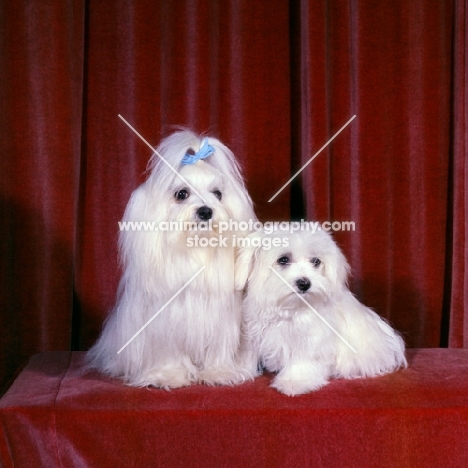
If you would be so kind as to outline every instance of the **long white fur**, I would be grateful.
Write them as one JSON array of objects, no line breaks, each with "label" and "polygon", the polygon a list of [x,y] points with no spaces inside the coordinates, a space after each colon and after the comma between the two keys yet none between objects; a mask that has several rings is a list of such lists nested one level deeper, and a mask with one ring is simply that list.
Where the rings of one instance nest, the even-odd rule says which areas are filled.
[{"label": "long white fur", "polygon": [[[236,264],[236,280],[238,289],[246,288],[243,306],[244,324],[244,338],[240,355],[243,363],[252,373],[257,372],[259,365],[277,374],[271,385],[286,395],[296,395],[316,390],[327,384],[330,378],[342,378],[349,379],[381,375],[407,366],[403,338],[373,311],[359,302],[347,288],[349,266],[344,256],[330,235],[323,231],[310,232],[302,231],[291,234],[278,231],[268,235],[264,233],[254,233],[249,236],[250,243],[240,251]],[[281,238],[288,246],[276,247],[266,250],[261,247],[252,247],[254,237],[269,237]],[[297,279],[308,279],[311,285],[309,290],[301,293],[296,283]],[[298,293],[328,323],[329,327],[299,298]],[[292,261],[286,265],[281,265],[276,261],[286,254]],[[314,258],[320,259],[320,265],[314,266],[310,261]],[[277,276],[276,272],[282,276],[295,292]],[[345,339],[345,343],[330,327],[336,331]]]},{"label": "long white fur", "polygon": [[[163,140],[158,149],[159,154],[188,181],[205,200],[197,195],[155,154],[149,164],[149,179],[134,191],[126,208],[123,221],[141,222],[198,221],[196,210],[205,205],[213,210],[213,231],[120,231],[119,246],[123,273],[119,286],[116,304],[105,324],[101,336],[88,353],[90,365],[109,375],[121,378],[130,385],[174,388],[201,381],[207,384],[236,384],[253,377],[250,373],[236,364],[235,357],[239,344],[241,313],[241,293],[234,288],[234,247],[228,242],[226,247],[189,247],[186,239],[197,235],[201,237],[219,237],[215,226],[219,221],[255,219],[251,200],[246,190],[236,159],[230,150],[218,140],[210,137],[207,141],[216,151],[207,158],[192,165],[181,165],[182,158],[189,150],[198,151],[204,138],[187,130],[180,130]],[[166,304],[204,265],[204,270],[131,342],[118,355],[118,350]],[[177,200],[174,195],[185,187],[191,194],[187,200]],[[221,201],[214,195],[215,189],[222,192]]]}]

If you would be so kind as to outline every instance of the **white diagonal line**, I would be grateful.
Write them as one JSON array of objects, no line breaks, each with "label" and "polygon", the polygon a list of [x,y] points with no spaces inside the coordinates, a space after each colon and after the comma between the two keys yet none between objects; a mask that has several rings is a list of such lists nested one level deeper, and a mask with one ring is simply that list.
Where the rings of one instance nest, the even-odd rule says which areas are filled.
[{"label": "white diagonal line", "polygon": [[195,277],[199,275],[203,269],[206,269],[204,265],[195,275],[193,275],[191,279],[181,288],[150,318],[125,344],[125,345],[121,347],[117,354],[119,354],[149,325],[160,313],[162,311],[185,289],[195,278]]},{"label": "white diagonal line", "polygon": [[296,294],[298,298],[318,316],[336,335],[355,353],[357,353],[357,351],[347,342],[345,338],[343,338],[341,334],[330,325],[308,302],[301,296],[295,290],[274,268],[270,266],[269,268]]},{"label": "white diagonal line", "polygon": [[165,160],[157,150],[151,146],[151,145],[132,125],[122,116],[119,113],[118,116],[138,137],[164,162],[191,190],[196,194],[206,203],[206,201],[202,195],[190,184],[188,182],[169,162]]},{"label": "white diagonal line", "polygon": [[280,190],[273,195],[268,202],[270,202],[285,188],[290,184],[292,180],[296,177],[312,162],[314,158],[320,154],[338,135],[340,133],[347,127],[356,116],[355,114],[339,131],[322,146],[314,155],[309,161],[305,163],[303,167],[297,172],[282,186]]}]

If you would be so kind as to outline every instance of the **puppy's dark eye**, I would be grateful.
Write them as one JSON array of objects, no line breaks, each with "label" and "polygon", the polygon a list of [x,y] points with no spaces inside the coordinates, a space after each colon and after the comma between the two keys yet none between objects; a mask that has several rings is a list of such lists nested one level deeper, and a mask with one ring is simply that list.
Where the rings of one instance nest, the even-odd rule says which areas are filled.
[{"label": "puppy's dark eye", "polygon": [[310,261],[313,266],[316,267],[317,267],[322,263],[320,259],[316,257],[313,257]]},{"label": "puppy's dark eye", "polygon": [[286,255],[282,256],[277,259],[277,264],[282,265],[288,265],[291,261],[290,257]]},{"label": "puppy's dark eye", "polygon": [[190,194],[189,195],[189,191],[185,189],[182,189],[175,193],[175,198],[178,200],[183,200],[188,198]]},{"label": "puppy's dark eye", "polygon": [[216,190],[212,192],[218,199],[219,200],[223,199],[222,198],[222,194],[221,191],[217,190]]}]

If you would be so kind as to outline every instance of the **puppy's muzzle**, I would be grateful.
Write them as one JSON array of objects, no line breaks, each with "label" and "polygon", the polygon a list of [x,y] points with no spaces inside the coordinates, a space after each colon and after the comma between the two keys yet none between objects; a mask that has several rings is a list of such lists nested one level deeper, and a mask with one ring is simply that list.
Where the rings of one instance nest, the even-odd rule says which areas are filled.
[{"label": "puppy's muzzle", "polygon": [[311,283],[309,279],[304,277],[296,280],[296,286],[301,293],[306,293],[304,292],[308,291],[311,286]]},{"label": "puppy's muzzle", "polygon": [[212,209],[206,206],[201,206],[196,212],[198,218],[203,221],[207,221],[211,219],[213,214],[213,213]]}]

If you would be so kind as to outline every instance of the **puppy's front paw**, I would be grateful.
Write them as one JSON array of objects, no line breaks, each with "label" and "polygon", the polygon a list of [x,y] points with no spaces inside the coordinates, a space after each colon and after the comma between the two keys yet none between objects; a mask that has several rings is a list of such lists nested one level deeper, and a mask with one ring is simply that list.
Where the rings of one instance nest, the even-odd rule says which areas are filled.
[{"label": "puppy's front paw", "polygon": [[290,396],[298,395],[317,390],[324,386],[328,383],[326,368],[322,368],[318,366],[315,366],[308,364],[296,364],[282,369],[273,381],[271,386],[280,392]]}]

